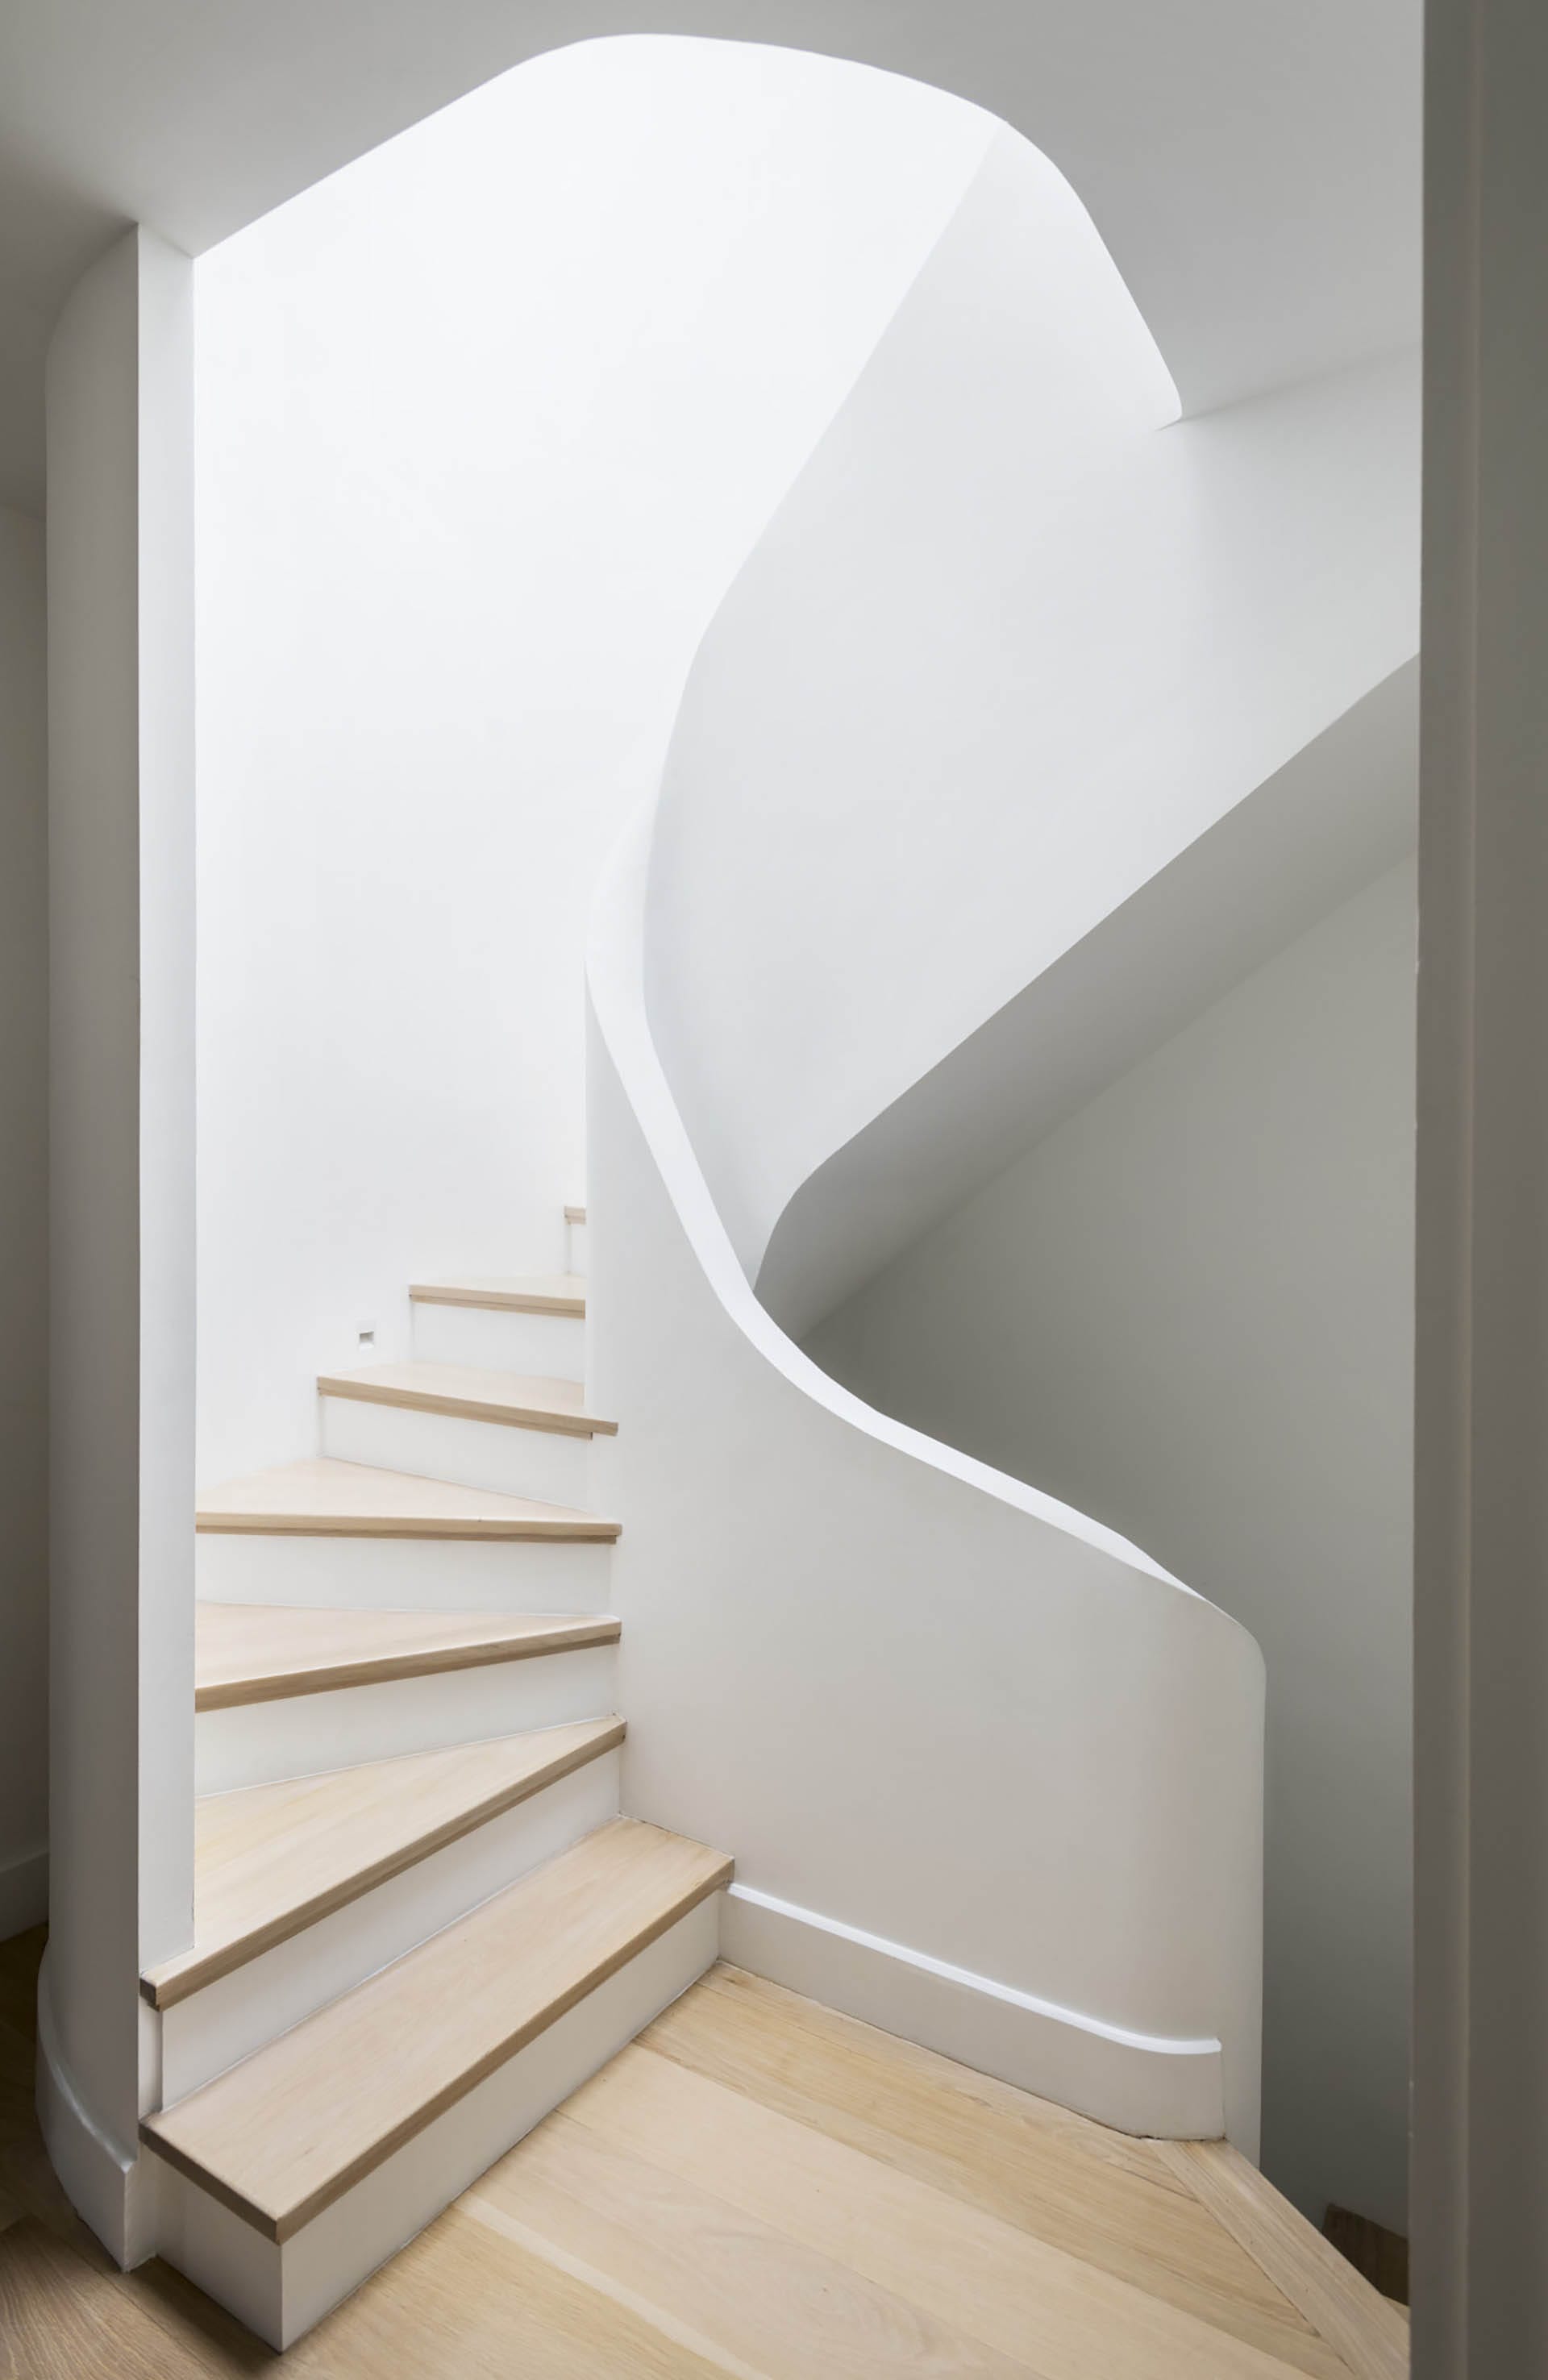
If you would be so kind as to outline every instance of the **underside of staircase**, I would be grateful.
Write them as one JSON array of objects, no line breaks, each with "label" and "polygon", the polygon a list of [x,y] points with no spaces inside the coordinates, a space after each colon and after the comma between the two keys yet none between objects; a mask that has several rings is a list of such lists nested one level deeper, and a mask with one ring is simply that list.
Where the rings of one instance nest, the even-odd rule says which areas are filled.
[{"label": "underside of staircase", "polygon": [[415,1358],[320,1376],[320,1454],[213,1488],[198,1502],[195,1925],[190,1945],[140,1978],[156,2080],[140,2136],[158,2160],[158,2235],[163,2254],[275,2348],[294,2341],[701,1974],[716,1957],[718,1897],[733,1872],[725,1853],[622,1816],[609,1558],[619,1527],[593,1505],[592,1450],[615,1427],[585,1403],[584,1209],[565,1214],[574,1269],[561,1276],[440,1281],[411,1286]]}]

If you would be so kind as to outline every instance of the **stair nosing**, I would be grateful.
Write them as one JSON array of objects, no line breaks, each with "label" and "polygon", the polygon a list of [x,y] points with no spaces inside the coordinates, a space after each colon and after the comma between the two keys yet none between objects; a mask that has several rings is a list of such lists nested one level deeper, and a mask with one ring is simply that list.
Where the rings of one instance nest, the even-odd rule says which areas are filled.
[{"label": "stair nosing", "polygon": [[319,1374],[316,1387],[321,1396],[541,1432],[581,1438],[616,1434],[617,1423],[585,1412],[571,1413],[555,1407],[413,1386],[373,1378],[370,1371]]},{"label": "stair nosing", "polygon": [[584,1291],[576,1292],[501,1290],[492,1283],[418,1282],[410,1284],[408,1293],[411,1303],[469,1307],[480,1310],[532,1314],[573,1319],[585,1319],[586,1299]]},{"label": "stair nosing", "polygon": [[[289,1484],[292,1503],[210,1504],[196,1498],[195,1528],[199,1535],[338,1537],[437,1542],[535,1543],[613,1543],[622,1534],[620,1523],[573,1508],[493,1491],[474,1491],[482,1503],[497,1510],[457,1510],[456,1500],[469,1492],[451,1483],[396,1469],[323,1458],[319,1462],[281,1464],[204,1491],[206,1497],[244,1490],[277,1475],[317,1472],[349,1475],[349,1487],[360,1490],[358,1505],[334,1508],[326,1495],[316,1500],[314,1478]],[[372,1507],[369,1491],[372,1483],[406,1483],[431,1493],[432,1509]],[[433,1510],[435,1499],[451,1499],[450,1506]]]},{"label": "stair nosing", "polygon": [[[334,1659],[305,1668],[270,1670],[195,1685],[195,1713],[253,1706],[320,1693],[443,1673],[616,1643],[622,1624],[615,1614],[555,1615],[552,1629],[544,1633],[488,1638],[365,1657],[357,1661]],[[500,1615],[488,1615],[492,1627]],[[413,1614],[394,1614],[406,1620]]]},{"label": "stair nosing", "polygon": [[[167,2110],[140,2119],[139,2139],[189,2180],[275,2245],[283,2245],[547,2030],[679,1921],[730,1881],[735,1870],[732,1858],[696,1845],[711,1863],[692,1882],[678,1886],[644,1922],[616,1942],[413,2109],[292,2204],[278,2211],[260,2204],[158,2128],[206,2092],[217,2091],[230,2077],[223,2075]],[[494,1905],[488,1902],[345,1996],[344,2001],[384,1985],[385,1978],[435,1949],[448,1934],[477,1922]],[[236,2073],[268,2057],[343,2004],[335,2002],[242,2061]],[[560,1863],[555,1861],[506,1888],[496,1900],[532,1886]],[[597,1831],[606,1835],[614,1826],[640,1827],[644,1822],[622,1818]],[[584,1848],[583,1844],[558,1857],[564,1861]]]},{"label": "stair nosing", "polygon": [[394,1524],[384,1526],[368,1515],[268,1512],[237,1513],[200,1512],[196,1516],[196,1533],[208,1536],[266,1536],[345,1537],[453,1542],[613,1542],[621,1534],[621,1524],[577,1512],[574,1524],[538,1522],[462,1521],[450,1517],[394,1516]]},{"label": "stair nosing", "polygon": [[[562,1722],[554,1728],[520,1731],[529,1738],[590,1726],[595,1732],[521,1779],[467,1804],[463,1810],[351,1872],[345,1888],[332,1888],[275,1914],[250,1933],[198,1957],[192,1949],[145,1972],[140,1979],[140,1996],[159,2012],[174,2007],[341,1909],[619,1745],[627,1733],[624,1720],[616,1715],[588,1722]],[[360,1765],[375,1767],[389,1767],[391,1760]],[[518,1741],[516,1737],[481,1742]],[[415,1760],[419,1754],[396,1755]]]}]

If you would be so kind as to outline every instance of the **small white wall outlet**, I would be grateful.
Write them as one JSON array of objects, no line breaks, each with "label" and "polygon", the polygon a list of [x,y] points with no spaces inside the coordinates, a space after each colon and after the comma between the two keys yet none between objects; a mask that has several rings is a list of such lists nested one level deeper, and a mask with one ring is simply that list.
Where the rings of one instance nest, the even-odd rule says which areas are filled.
[{"label": "small white wall outlet", "polygon": [[374,1322],[367,1320],[357,1325],[358,1354],[364,1359],[375,1355],[377,1346],[377,1330]]}]

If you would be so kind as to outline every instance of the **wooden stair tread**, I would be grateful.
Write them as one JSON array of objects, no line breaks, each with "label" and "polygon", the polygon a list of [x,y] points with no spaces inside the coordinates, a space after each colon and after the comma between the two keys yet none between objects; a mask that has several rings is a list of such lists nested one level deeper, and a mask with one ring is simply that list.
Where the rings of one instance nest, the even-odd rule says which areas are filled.
[{"label": "wooden stair tread", "polygon": [[587,1412],[582,1385],[570,1379],[412,1359],[319,1375],[318,1392],[327,1396],[582,1437],[616,1433],[616,1424]]},{"label": "wooden stair tread", "polygon": [[196,1803],[194,1938],[192,1947],[141,1977],[141,1994],[157,2009],[167,2009],[620,1743],[625,1731],[622,1720],[609,1717],[367,1763],[350,1768],[201,1798]]},{"label": "wooden stair tread", "polygon": [[286,2240],[731,1876],[733,1862],[716,1852],[638,1821],[620,1818],[606,1826],[176,2106],[141,2122],[141,2137],[176,2168],[272,2240]]},{"label": "wooden stair tread", "polygon": [[534,1539],[613,1540],[619,1535],[619,1524],[572,1509],[329,1458],[313,1458],[274,1467],[201,1492],[195,1524],[200,1532],[513,1540]]},{"label": "wooden stair tread", "polygon": [[201,1602],[196,1608],[195,1709],[208,1710],[521,1658],[617,1641],[620,1623],[612,1615],[503,1615],[321,1609]]},{"label": "wooden stair tread", "polygon": [[566,1223],[585,1225],[587,1219],[587,1210],[585,1205],[575,1205],[566,1204],[564,1210]]},{"label": "wooden stair tread", "polygon": [[443,1281],[419,1282],[409,1286],[410,1300],[419,1303],[464,1305],[507,1311],[583,1318],[586,1311],[586,1281],[583,1275],[570,1273],[548,1276],[482,1277],[469,1276]]}]

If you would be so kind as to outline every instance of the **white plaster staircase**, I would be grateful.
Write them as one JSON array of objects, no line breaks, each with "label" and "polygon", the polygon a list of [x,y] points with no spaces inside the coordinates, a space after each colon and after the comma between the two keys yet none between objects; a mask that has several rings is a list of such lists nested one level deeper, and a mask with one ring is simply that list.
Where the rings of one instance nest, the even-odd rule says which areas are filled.
[{"label": "white plaster staircase", "polygon": [[[591,1451],[613,1428],[583,1398],[585,1282],[576,1270],[558,1278],[416,1283],[411,1292],[415,1358],[320,1377],[322,1453],[203,1493],[198,1503],[195,1909],[191,1942],[140,1979],[144,2022],[156,2034],[141,2139],[156,2155],[161,2252],[276,2348],[293,2341],[713,1963],[730,1861],[722,1853],[621,1815],[614,1663],[621,1624],[608,1610],[606,1567],[618,1525],[593,1510]],[[572,1266],[584,1259],[584,1210],[567,1208]]]}]

